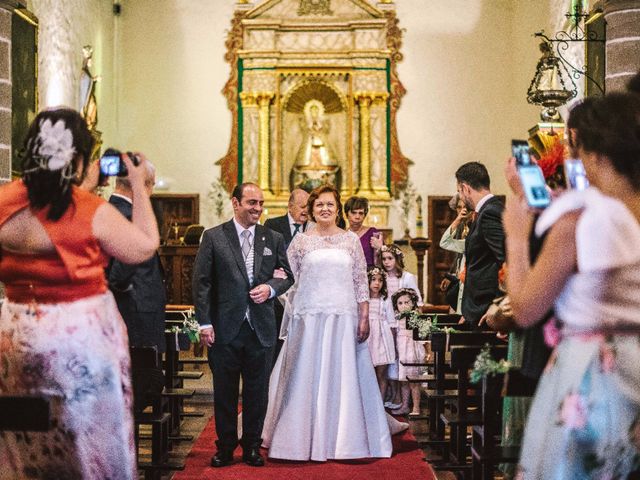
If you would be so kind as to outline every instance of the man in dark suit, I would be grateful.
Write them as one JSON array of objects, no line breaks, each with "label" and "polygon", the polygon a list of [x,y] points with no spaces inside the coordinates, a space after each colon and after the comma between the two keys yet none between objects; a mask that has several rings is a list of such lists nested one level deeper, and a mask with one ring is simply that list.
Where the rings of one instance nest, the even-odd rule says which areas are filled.
[{"label": "man in dark suit", "polygon": [[305,232],[307,225],[307,203],[309,196],[307,192],[301,189],[294,189],[291,193],[288,203],[288,213],[282,216],[266,220],[265,226],[283,235],[287,249],[296,233]]},{"label": "man in dark suit", "polygon": [[[288,211],[285,215],[266,220],[264,226],[282,234],[287,248],[296,234],[302,232],[306,231],[308,217],[307,202],[310,195],[305,191],[299,188],[292,191],[288,202]],[[274,302],[274,309],[276,318],[277,330],[280,331],[284,310],[282,303],[277,298]],[[274,365],[284,342],[280,339],[278,339],[275,347],[272,365]]]},{"label": "man in dark suit", "polygon": [[[164,352],[166,348],[166,343],[164,334],[166,297],[163,281],[163,269],[157,253],[148,260],[138,265],[131,265],[112,259],[107,269],[107,277],[109,286],[114,296],[120,312],[127,326],[130,346],[136,347],[145,346],[156,346],[159,352]],[[132,201],[133,195],[130,182],[127,177],[117,177],[114,191],[109,200],[127,219],[131,220],[132,214]],[[151,196],[155,182],[155,170],[151,163],[147,162],[147,174],[145,180],[147,194]]]},{"label": "man in dark suit", "polygon": [[498,286],[498,273],[505,259],[504,236],[502,221],[503,203],[490,192],[490,178],[485,166],[477,162],[470,162],[463,165],[456,171],[457,189],[460,196],[464,201],[468,209],[474,212],[475,219],[471,224],[465,243],[466,273],[462,300],[461,311],[464,321],[476,326],[481,318],[487,310],[493,299],[501,295]]},{"label": "man in dark suit", "polygon": [[[210,462],[213,467],[222,467],[233,463],[233,451],[238,443],[237,424],[239,381],[242,375],[243,461],[252,466],[263,466],[265,461],[260,454],[261,436],[268,399],[268,382],[277,334],[273,303],[276,296],[284,293],[293,283],[293,277],[286,257],[284,240],[282,235],[258,224],[263,208],[263,193],[256,184],[246,183],[235,187],[232,196],[234,219],[204,232],[194,266],[193,288],[196,317],[201,326],[201,342],[209,347],[209,363],[214,377],[214,408],[216,428],[218,436],[217,451]],[[283,269],[287,278],[274,278],[275,269]]]}]

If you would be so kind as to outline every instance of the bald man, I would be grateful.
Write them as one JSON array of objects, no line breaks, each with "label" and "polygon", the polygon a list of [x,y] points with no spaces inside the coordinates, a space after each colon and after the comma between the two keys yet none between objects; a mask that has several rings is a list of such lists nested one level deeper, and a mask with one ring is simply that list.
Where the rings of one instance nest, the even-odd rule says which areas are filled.
[{"label": "bald man", "polygon": [[296,234],[305,231],[307,227],[307,203],[309,196],[307,192],[301,189],[294,189],[291,193],[288,203],[288,213],[282,216],[269,219],[265,222],[264,226],[282,234],[285,240],[285,245],[287,248]]}]

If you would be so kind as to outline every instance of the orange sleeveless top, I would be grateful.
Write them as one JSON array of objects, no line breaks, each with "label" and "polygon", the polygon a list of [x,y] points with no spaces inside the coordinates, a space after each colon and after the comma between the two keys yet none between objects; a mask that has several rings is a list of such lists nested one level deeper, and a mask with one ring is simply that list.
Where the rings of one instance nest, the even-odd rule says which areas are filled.
[{"label": "orange sleeveless top", "polygon": [[[108,258],[101,248],[92,231],[92,223],[96,210],[106,201],[93,194],[73,186],[72,201],[64,215],[57,222],[47,219],[48,208],[32,212],[41,223],[56,249],[55,253],[45,254],[27,254],[4,250],[0,250],[0,279],[5,285],[7,298],[11,301],[19,303],[28,303],[34,301],[40,303],[55,303],[72,301],[106,292],[107,288],[104,270],[108,262]],[[30,207],[26,187],[20,179],[0,187],[0,227],[17,212]]]}]

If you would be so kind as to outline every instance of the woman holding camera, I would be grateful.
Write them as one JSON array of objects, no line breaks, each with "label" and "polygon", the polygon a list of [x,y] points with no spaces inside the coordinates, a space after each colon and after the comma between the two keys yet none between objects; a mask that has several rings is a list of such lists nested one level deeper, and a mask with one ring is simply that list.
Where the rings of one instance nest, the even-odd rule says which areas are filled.
[{"label": "woman holding camera", "polygon": [[52,428],[46,432],[0,432],[0,478],[37,478],[130,479],[136,477],[136,462],[133,438],[132,401],[126,328],[105,282],[104,268],[110,256],[127,263],[139,263],[150,257],[159,245],[158,229],[144,185],[145,159],[139,154],[140,164],[136,167],[126,154],[122,156],[133,191],[133,218],[131,223],[106,201],[78,187],[90,170],[94,188],[98,180],[96,165],[89,165],[93,142],[84,120],[76,111],[62,108],[40,112],[30,127],[24,146],[23,178],[0,187],[0,280],[5,284],[6,296],[0,316],[0,394],[16,396],[36,395],[50,397]]},{"label": "woman holding camera", "polygon": [[572,110],[568,123],[569,143],[573,155],[582,159],[592,188],[569,191],[557,199],[540,215],[535,227],[537,236],[548,233],[535,264],[530,266],[528,239],[534,216],[522,198],[511,198],[505,211],[504,220],[509,270],[507,284],[515,321],[522,327],[534,326],[553,306],[560,330],[547,336],[556,346],[538,386],[527,423],[520,460],[519,478],[589,479],[624,478],[638,465],[640,439],[640,319],[640,203],[640,98],[625,94],[613,94],[598,98],[588,98]]}]

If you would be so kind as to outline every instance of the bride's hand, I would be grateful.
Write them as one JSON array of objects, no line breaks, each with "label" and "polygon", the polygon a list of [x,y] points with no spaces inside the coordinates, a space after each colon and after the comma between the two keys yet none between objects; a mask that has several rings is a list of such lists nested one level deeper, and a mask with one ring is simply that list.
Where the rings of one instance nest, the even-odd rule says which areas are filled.
[{"label": "bride's hand", "polygon": [[369,322],[368,318],[365,318],[360,320],[358,324],[357,335],[357,339],[359,343],[366,341],[369,335]]},{"label": "bride's hand", "polygon": [[273,274],[273,278],[280,279],[287,279],[287,275],[284,270],[283,268],[278,268],[274,270]]}]

